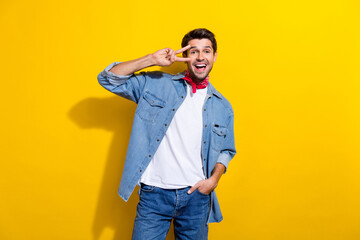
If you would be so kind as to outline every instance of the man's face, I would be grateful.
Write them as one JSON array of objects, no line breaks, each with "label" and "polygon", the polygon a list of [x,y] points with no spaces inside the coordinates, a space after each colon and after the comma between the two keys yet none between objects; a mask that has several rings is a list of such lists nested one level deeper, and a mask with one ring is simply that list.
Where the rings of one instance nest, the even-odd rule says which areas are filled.
[{"label": "man's face", "polygon": [[210,39],[194,39],[188,42],[191,47],[187,53],[187,57],[191,59],[187,64],[188,70],[192,78],[195,82],[199,82],[205,79],[208,75],[212,68],[217,56],[217,53],[214,53]]}]

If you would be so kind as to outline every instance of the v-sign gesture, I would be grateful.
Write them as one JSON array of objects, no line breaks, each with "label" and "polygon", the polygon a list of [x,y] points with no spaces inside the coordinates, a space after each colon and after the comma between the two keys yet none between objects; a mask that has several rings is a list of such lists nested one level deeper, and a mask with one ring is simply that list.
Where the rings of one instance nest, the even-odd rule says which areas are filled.
[{"label": "v-sign gesture", "polygon": [[189,58],[177,57],[176,55],[181,53],[187,50],[192,46],[188,45],[176,51],[170,48],[167,48],[159,50],[152,54],[154,59],[155,59],[156,63],[155,65],[160,66],[169,66],[173,64],[175,62],[186,62],[192,60]]}]

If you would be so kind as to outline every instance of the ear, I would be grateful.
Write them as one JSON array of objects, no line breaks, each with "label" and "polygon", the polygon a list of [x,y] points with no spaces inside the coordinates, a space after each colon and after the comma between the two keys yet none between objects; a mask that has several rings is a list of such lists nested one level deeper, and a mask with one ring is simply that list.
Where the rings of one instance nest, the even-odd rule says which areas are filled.
[{"label": "ear", "polygon": [[214,63],[216,61],[217,57],[217,52],[215,52],[214,57]]}]

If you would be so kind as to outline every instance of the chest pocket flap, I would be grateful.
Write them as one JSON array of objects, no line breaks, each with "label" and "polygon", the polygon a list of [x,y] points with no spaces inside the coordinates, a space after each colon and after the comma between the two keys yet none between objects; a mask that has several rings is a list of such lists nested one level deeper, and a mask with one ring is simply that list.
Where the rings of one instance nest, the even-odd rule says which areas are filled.
[{"label": "chest pocket flap", "polygon": [[165,105],[165,101],[164,101],[150,93],[151,92],[146,92],[143,97],[144,97],[145,100],[152,106],[160,107],[164,107]]},{"label": "chest pocket flap", "polygon": [[155,95],[147,91],[143,94],[143,99],[139,102],[136,113],[142,120],[149,121],[153,123],[154,124],[155,123],[155,119],[160,115],[165,108],[164,107],[166,106],[166,102]]},{"label": "chest pocket flap", "polygon": [[217,135],[222,136],[226,136],[228,132],[228,129],[226,127],[220,126],[216,124],[215,124],[213,128],[213,133],[214,131]]}]

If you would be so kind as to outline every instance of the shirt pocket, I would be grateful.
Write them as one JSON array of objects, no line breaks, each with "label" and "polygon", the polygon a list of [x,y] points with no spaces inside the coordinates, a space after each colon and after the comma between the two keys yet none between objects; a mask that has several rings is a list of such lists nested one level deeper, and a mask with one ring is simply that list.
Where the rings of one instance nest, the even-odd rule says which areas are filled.
[{"label": "shirt pocket", "polygon": [[155,120],[160,113],[162,111],[166,104],[166,102],[154,94],[147,91],[146,91],[143,96],[143,97],[139,103],[137,109],[137,113],[140,118],[146,121],[155,122]]},{"label": "shirt pocket", "polygon": [[218,125],[219,124],[214,124],[214,126],[212,128],[211,136],[212,140],[211,141],[212,148],[217,151],[221,151],[225,139],[228,132],[228,130],[226,127]]}]

